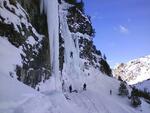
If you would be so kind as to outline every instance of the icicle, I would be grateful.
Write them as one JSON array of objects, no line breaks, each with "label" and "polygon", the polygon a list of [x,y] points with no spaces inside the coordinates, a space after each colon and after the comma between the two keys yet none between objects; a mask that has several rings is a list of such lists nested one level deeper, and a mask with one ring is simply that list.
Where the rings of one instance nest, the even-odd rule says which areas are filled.
[{"label": "icicle", "polygon": [[59,34],[58,36],[59,32],[59,26],[58,11],[58,1],[56,0],[41,0],[41,12],[43,9],[42,4],[44,7],[44,11],[47,15],[48,31],[49,36],[50,52],[51,69],[51,71],[52,76],[55,76],[55,86],[56,90],[59,90],[61,85],[60,86],[59,71]]},{"label": "icicle", "polygon": [[44,8],[43,10],[44,5],[44,1],[42,0],[40,0],[40,12],[42,15]]}]

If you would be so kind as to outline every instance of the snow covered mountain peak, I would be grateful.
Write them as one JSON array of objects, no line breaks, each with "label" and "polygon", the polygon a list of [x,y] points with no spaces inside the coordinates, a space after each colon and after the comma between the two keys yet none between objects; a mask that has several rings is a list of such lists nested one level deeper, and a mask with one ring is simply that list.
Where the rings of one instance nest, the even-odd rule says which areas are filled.
[{"label": "snow covered mountain peak", "polygon": [[146,56],[136,59],[132,60],[127,63],[123,64],[125,63],[122,63],[119,65],[114,69],[114,74],[118,79],[119,75],[122,79],[122,80],[126,81],[130,84],[137,84],[135,83],[141,82],[150,78],[150,55],[147,56]]}]

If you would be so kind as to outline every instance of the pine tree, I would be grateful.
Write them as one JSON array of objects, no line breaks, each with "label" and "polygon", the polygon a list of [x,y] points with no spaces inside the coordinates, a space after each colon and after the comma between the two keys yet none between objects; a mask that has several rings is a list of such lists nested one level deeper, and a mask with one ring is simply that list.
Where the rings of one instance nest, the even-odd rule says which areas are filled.
[{"label": "pine tree", "polygon": [[131,104],[135,107],[139,106],[140,104],[141,106],[141,101],[139,97],[137,96],[131,96]]},{"label": "pine tree", "polygon": [[100,70],[104,73],[109,76],[112,76],[112,71],[109,65],[106,60],[102,59],[101,60],[99,63],[100,63]]},{"label": "pine tree", "polygon": [[121,77],[122,76],[118,76],[118,80],[121,81],[123,81]]},{"label": "pine tree", "polygon": [[17,3],[16,0],[9,0],[10,4],[14,5],[15,7]]},{"label": "pine tree", "polygon": [[82,12],[84,13],[84,4],[83,0],[82,0],[78,3],[76,3],[76,7]]},{"label": "pine tree", "polygon": [[77,0],[65,0],[67,3],[72,4],[76,4],[77,2]]},{"label": "pine tree", "polygon": [[121,82],[120,84],[119,91],[119,95],[126,96],[129,94],[128,90],[126,86],[126,83],[125,82]]},{"label": "pine tree", "polygon": [[134,87],[133,86],[131,93],[131,104],[135,107],[139,106],[140,104],[141,106],[141,101],[139,97],[138,98],[138,93],[139,93],[137,89]]}]

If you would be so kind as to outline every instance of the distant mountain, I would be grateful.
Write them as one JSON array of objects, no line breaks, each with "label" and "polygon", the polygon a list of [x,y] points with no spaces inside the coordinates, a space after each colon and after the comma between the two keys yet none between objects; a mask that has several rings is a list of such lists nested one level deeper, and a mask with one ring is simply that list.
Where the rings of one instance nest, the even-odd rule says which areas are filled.
[{"label": "distant mountain", "polygon": [[121,79],[125,81],[129,84],[131,85],[136,84],[140,82],[142,82],[148,79],[150,79],[150,55],[136,59],[132,60],[125,64],[126,63],[122,63],[115,68],[114,71],[114,76],[117,78],[119,78],[119,75]]},{"label": "distant mountain", "polygon": [[137,89],[142,90],[140,91],[150,92],[150,79],[146,80],[142,82],[138,83],[134,85]]}]

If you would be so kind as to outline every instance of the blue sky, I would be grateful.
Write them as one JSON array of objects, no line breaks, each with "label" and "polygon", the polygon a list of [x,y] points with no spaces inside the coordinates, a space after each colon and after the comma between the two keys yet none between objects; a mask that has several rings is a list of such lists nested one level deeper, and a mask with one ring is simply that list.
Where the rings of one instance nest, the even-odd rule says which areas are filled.
[{"label": "blue sky", "polygon": [[97,48],[101,50],[101,52],[106,54],[108,63],[113,67],[115,65],[122,62],[126,62],[133,59],[150,54],[150,0],[83,0],[85,4],[85,12],[89,15],[91,16],[92,23],[96,31],[96,35],[94,39],[94,42]]}]

